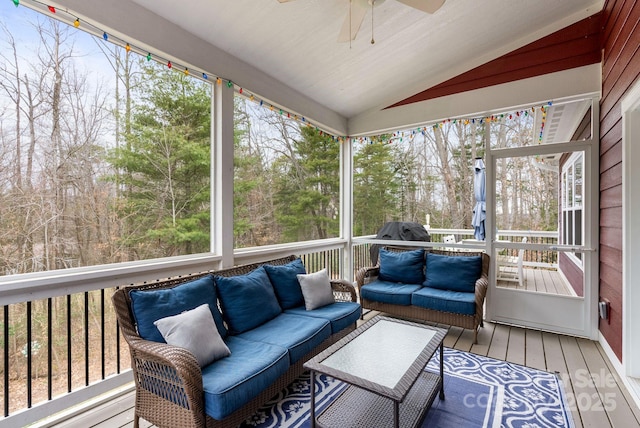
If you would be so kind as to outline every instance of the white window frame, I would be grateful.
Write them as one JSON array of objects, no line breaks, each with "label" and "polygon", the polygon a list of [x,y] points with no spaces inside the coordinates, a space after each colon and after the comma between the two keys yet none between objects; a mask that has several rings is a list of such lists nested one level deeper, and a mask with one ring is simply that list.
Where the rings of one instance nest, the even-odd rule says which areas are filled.
[{"label": "white window frame", "polygon": [[[585,178],[584,175],[584,153],[579,151],[573,153],[562,166],[561,181],[562,179],[561,194],[561,204],[560,220],[562,227],[562,244],[567,245],[583,245],[583,242],[575,243],[576,229],[576,211],[581,211],[580,222],[580,233],[581,241],[584,241],[585,226],[584,217],[584,193],[585,188],[584,183]],[[581,177],[582,185],[579,193],[580,201],[579,206],[575,203],[577,199],[576,194],[576,184],[575,167],[578,163],[582,163],[582,172]],[[583,261],[574,253],[566,253],[568,258],[581,269],[583,269]],[[565,213],[570,213],[572,218],[571,227],[573,229],[571,235],[571,242],[568,242],[568,224],[565,218]]]}]

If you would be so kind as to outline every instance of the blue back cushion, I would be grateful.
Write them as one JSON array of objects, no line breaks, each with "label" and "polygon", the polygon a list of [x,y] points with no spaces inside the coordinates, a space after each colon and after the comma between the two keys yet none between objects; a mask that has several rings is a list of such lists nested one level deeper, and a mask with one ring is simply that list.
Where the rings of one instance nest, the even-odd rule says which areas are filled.
[{"label": "blue back cushion", "polygon": [[416,250],[401,252],[394,252],[381,248],[379,254],[379,260],[380,268],[378,278],[383,281],[398,282],[408,284],[421,284],[424,280],[424,250],[420,249]]},{"label": "blue back cushion", "polygon": [[216,290],[212,274],[199,279],[181,284],[171,288],[151,290],[133,290],[129,293],[131,300],[132,310],[139,334],[144,339],[159,342],[165,342],[159,330],[153,323],[159,319],[176,315],[195,308],[203,304],[208,304],[221,337],[225,337],[227,332],[216,302]]},{"label": "blue back cushion", "polygon": [[223,316],[232,334],[237,334],[254,328],[272,319],[282,312],[271,283],[264,267],[262,266],[247,274],[228,277],[214,276],[217,285]]},{"label": "blue back cushion", "polygon": [[301,259],[297,259],[287,264],[278,266],[270,265],[263,265],[266,271],[274,289],[282,309],[288,309],[304,305],[304,300],[300,285],[296,275],[299,274],[306,274],[305,268]]},{"label": "blue back cushion", "polygon": [[475,282],[481,276],[482,270],[482,256],[450,256],[437,254],[427,253],[426,260],[426,278],[424,285],[428,287],[463,292],[475,292]]}]

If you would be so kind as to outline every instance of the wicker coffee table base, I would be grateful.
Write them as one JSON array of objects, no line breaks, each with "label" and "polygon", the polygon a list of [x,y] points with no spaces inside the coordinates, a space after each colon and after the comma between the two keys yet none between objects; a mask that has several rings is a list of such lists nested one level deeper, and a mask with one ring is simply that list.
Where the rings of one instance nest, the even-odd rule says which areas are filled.
[{"label": "wicker coffee table base", "polygon": [[[355,386],[350,386],[319,415],[316,421],[318,427],[351,427],[356,428],[389,427],[395,426],[395,401]],[[437,393],[441,391],[442,379],[438,374],[424,371],[418,378],[403,401],[399,405],[398,414],[400,427],[413,428],[421,422],[426,412],[431,406]]]}]

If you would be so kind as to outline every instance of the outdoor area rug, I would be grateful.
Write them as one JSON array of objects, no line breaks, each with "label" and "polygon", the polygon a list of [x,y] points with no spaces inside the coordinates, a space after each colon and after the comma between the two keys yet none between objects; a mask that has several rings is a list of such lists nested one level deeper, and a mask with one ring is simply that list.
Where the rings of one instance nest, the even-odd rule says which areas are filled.
[{"label": "outdoor area rug", "polygon": [[[520,428],[573,427],[572,417],[566,401],[561,381],[555,374],[452,349],[444,348],[445,400],[436,398],[421,427],[455,428],[466,427],[516,427]],[[278,427],[292,428],[297,427],[310,427],[309,413],[310,407],[309,373],[305,372],[277,396],[264,405],[240,426],[265,428]],[[324,375],[317,375],[316,380],[316,407],[319,412],[348,387],[345,383]],[[438,372],[439,368],[439,352],[436,353],[425,369]]]}]

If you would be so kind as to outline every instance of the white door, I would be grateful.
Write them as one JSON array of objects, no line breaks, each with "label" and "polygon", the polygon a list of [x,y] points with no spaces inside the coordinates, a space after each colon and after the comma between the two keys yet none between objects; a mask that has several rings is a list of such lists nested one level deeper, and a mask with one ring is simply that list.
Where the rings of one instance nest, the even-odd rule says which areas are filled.
[{"label": "white door", "polygon": [[[599,192],[598,105],[597,100],[592,103],[592,126],[590,134],[596,138],[560,143],[550,143],[504,148],[489,148],[486,154],[487,192],[486,247],[493,260],[487,299],[487,319],[494,321],[597,339],[598,313],[597,309],[598,293],[598,227],[599,219],[598,198]],[[559,237],[555,240],[538,239],[545,234],[534,227],[528,231],[520,229],[518,237],[505,236],[503,216],[516,202],[510,199],[513,192],[518,192],[501,171],[508,167],[514,175],[523,165],[547,168],[558,177],[555,185],[545,182],[530,183],[518,181],[518,186],[534,186],[541,191],[548,191],[550,201],[556,198]],[[498,268],[497,263],[516,264],[511,269],[518,280],[524,271],[525,283],[517,280],[505,286],[504,268]],[[561,281],[569,287],[569,292],[549,291],[547,281],[556,281],[559,290]],[[546,259],[543,264],[522,255],[543,254]],[[528,206],[530,210],[550,208]],[[522,237],[530,238],[523,244]],[[524,270],[521,264],[524,257]]]}]

